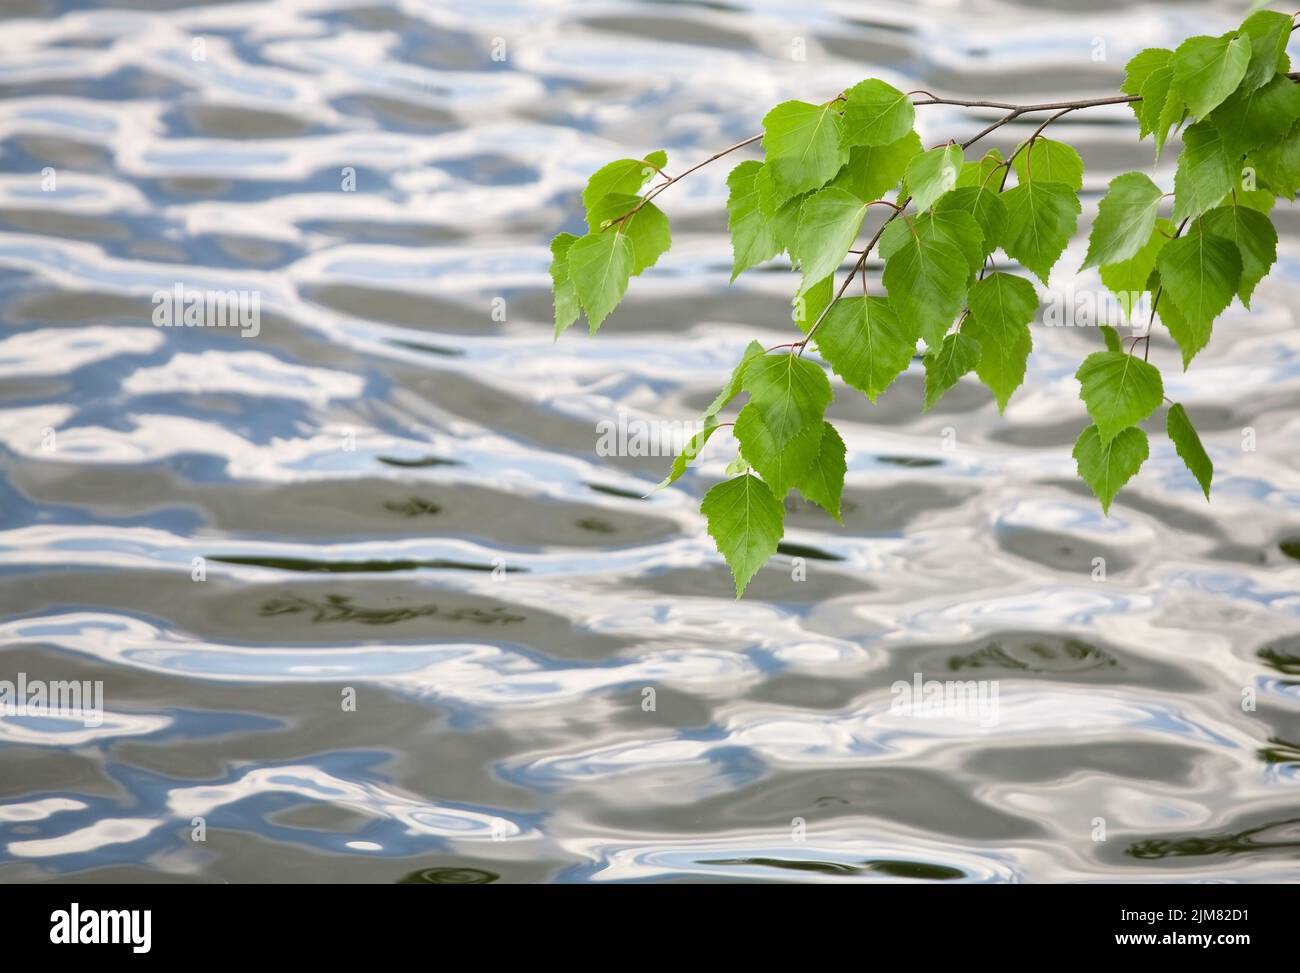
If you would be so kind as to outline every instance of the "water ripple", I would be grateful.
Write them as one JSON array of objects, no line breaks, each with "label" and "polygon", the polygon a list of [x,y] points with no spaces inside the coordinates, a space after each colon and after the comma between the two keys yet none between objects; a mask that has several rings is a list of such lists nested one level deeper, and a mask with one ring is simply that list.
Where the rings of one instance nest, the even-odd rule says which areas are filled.
[{"label": "water ripple", "polygon": [[[749,340],[788,341],[791,275],[775,267],[729,286],[725,166],[708,167],[664,196],[675,245],[595,339],[551,336],[548,238],[580,227],[579,191],[604,161],[666,147],[672,172],[757,131],[763,110],[782,99],[825,99],[869,73],[908,88],[1008,99],[1111,93],[1133,52],[1234,24],[1238,3],[1134,8],[1107,0],[1061,14],[1017,0],[892,4],[424,3],[279,0],[132,11],[73,1],[49,15],[0,12],[0,680],[100,682],[104,704],[93,720],[40,711],[0,716],[0,882],[89,874],[103,880],[483,882],[704,880],[845,882],[1295,881],[1295,789],[1300,778],[1300,336],[1300,238],[1283,214],[1278,265],[1246,311],[1225,311],[1212,344],[1185,373],[1166,338],[1151,343],[1170,395],[1187,406],[1215,463],[1215,503],[1208,505],[1164,440],[1106,518],[1077,480],[1070,450],[1084,419],[1073,371],[1100,342],[1088,330],[1037,328],[1027,382],[1001,417],[987,395],[963,383],[927,413],[918,363],[874,407],[842,390],[830,410],[849,448],[842,528],[801,501],[788,502],[786,543],[739,602],[695,508],[736,452],[725,430],[674,488],[655,492],[666,458],[598,455],[596,423],[619,417],[689,421],[710,401]],[[1085,156],[1085,223],[1115,173],[1151,165],[1121,106],[1057,125]],[[155,291],[257,291],[261,329],[152,327]],[[971,687],[987,708],[933,715],[895,705],[916,680]],[[927,107],[917,120],[927,142],[976,132],[992,116]],[[1063,295],[1097,288],[1076,239],[1052,282]],[[1024,133],[1012,125],[989,141],[1005,150]],[[1169,189],[1169,161],[1150,171]]]}]

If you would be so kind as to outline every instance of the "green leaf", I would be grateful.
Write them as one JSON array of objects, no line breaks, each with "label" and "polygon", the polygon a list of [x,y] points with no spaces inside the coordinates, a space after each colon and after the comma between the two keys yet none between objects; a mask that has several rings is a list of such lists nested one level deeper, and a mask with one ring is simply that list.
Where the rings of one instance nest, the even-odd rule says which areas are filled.
[{"label": "green leaf", "polygon": [[1064,143],[1039,137],[1014,157],[1013,165],[1020,183],[1024,184],[1036,181],[1048,183],[1063,183],[1078,192],[1082,187],[1084,167],[1081,158],[1076,150]]},{"label": "green leaf", "polygon": [[1093,353],[1084,360],[1076,374],[1081,386],[1081,396],[1104,444],[1108,442],[1123,430],[1140,422],[1151,414],[1163,401],[1163,385],[1159,371],[1152,365],[1132,355],[1108,351]]},{"label": "green leaf", "polygon": [[569,275],[568,262],[568,250],[578,238],[568,233],[560,233],[552,241],[550,246],[552,257],[550,272],[553,281],[555,334],[556,339],[576,321],[580,313],[580,306],[577,291]]},{"label": "green leaf", "polygon": [[1107,193],[1099,203],[1098,214],[1091,231],[1087,256],[1081,268],[1119,263],[1135,256],[1149,242],[1155,227],[1158,207],[1163,195],[1159,187],[1144,173],[1130,171],[1111,180]]},{"label": "green leaf", "polygon": [[596,203],[589,212],[589,219],[593,221],[593,231],[597,231],[607,223],[612,223],[630,213],[622,222],[621,231],[631,244],[633,251],[633,277],[654,265],[657,260],[672,245],[668,219],[664,213],[652,203],[644,202],[641,197],[623,194],[609,194]]},{"label": "green leaf", "polygon": [[1109,506],[1121,487],[1136,474],[1149,455],[1149,445],[1145,431],[1135,426],[1125,429],[1109,441],[1102,440],[1096,425],[1087,427],[1078,438],[1072,454],[1076,461],[1078,472],[1101,502],[1103,511],[1108,514]]},{"label": "green leaf", "polygon": [[1173,54],[1171,50],[1164,48],[1145,48],[1128,61],[1125,67],[1125,77],[1119,88],[1122,92],[1132,95],[1139,94],[1145,82],[1155,71],[1167,67]]},{"label": "green leaf", "polygon": [[1121,338],[1117,329],[1109,325],[1101,325],[1100,329],[1102,333],[1105,345],[1108,351],[1119,353],[1123,351],[1122,342]]},{"label": "green leaf", "polygon": [[907,368],[916,350],[917,333],[903,324],[886,299],[877,297],[845,297],[834,304],[816,332],[817,349],[833,370],[846,384],[865,393],[872,402]]},{"label": "green leaf", "polygon": [[1235,160],[1261,146],[1275,144],[1286,136],[1300,116],[1300,86],[1285,75],[1278,75],[1263,86],[1249,91],[1239,90],[1214,110],[1210,119],[1223,138],[1226,156]]},{"label": "green leaf", "polygon": [[1158,295],[1154,306],[1159,318],[1179,346],[1181,351],[1185,370],[1196,353],[1207,344],[1210,336],[1210,325],[1201,322],[1195,326],[1187,321],[1178,309],[1174,301],[1162,291]]},{"label": "green leaf", "polygon": [[923,360],[926,373],[926,386],[924,410],[928,411],[949,388],[956,384],[960,377],[975,368],[980,359],[981,347],[979,341],[962,331],[957,331],[946,336],[936,352]]},{"label": "green leaf", "polygon": [[793,260],[793,252],[796,247],[798,223],[803,203],[808,199],[810,194],[804,194],[792,197],[782,204],[771,219],[771,229],[783,250],[791,251]]},{"label": "green leaf", "polygon": [[1174,221],[1180,221],[1197,216],[1218,204],[1236,185],[1240,163],[1238,158],[1230,155],[1220,133],[1211,121],[1201,121],[1189,127],[1183,135],[1184,147],[1178,161],[1175,177]]},{"label": "green leaf", "polygon": [[948,145],[929,150],[916,156],[909,162],[904,178],[907,192],[911,197],[917,213],[923,213],[941,196],[955,186],[964,161],[961,147],[957,145]]},{"label": "green leaf", "polygon": [[1243,206],[1222,206],[1208,212],[1199,219],[1206,233],[1232,241],[1237,246],[1242,268],[1236,291],[1243,305],[1249,309],[1251,293],[1276,261],[1278,236],[1268,217],[1254,209]]},{"label": "green leaf", "polygon": [[729,175],[727,181],[729,192],[727,203],[728,227],[732,238],[733,256],[732,282],[744,271],[777,255],[783,248],[777,240],[768,219],[761,211],[756,177],[764,165],[754,160],[748,160],[736,166]]},{"label": "green leaf", "polygon": [[969,293],[970,316],[960,331],[975,339],[980,348],[976,370],[979,377],[993,392],[998,402],[1000,412],[1004,411],[1011,394],[1022,384],[1032,343],[1029,326],[1037,310],[1038,298],[1032,284],[1024,278],[997,271],[976,283]]},{"label": "green leaf", "polygon": [[[923,236],[903,217],[889,225],[881,240],[881,251],[885,256],[883,280],[891,305],[908,331],[925,340],[929,349],[936,349],[964,303],[970,274],[969,259],[964,249],[943,238],[931,235]],[[895,248],[886,252],[885,239],[896,226],[902,228]]]},{"label": "green leaf", "polygon": [[759,208],[764,215],[770,218],[774,217],[787,199],[778,188],[772,174],[772,167],[764,162],[755,172],[755,190],[758,196]]},{"label": "green leaf", "polygon": [[1292,28],[1292,17],[1273,11],[1259,11],[1248,17],[1243,23],[1239,32],[1249,37],[1251,44],[1250,60],[1240,86],[1241,91],[1251,91],[1269,82],[1276,73],[1285,73],[1290,69],[1286,52],[1287,44]]},{"label": "green leaf", "polygon": [[786,198],[821,187],[835,175],[848,158],[847,148],[842,145],[842,121],[833,104],[814,105],[798,101],[789,101],[776,106],[763,118],[764,134],[763,143],[774,184],[781,195]]},{"label": "green leaf", "polygon": [[709,416],[700,432],[696,433],[684,446],[682,450],[674,459],[667,477],[656,486],[654,490],[661,490],[672,484],[683,475],[691,462],[698,456],[713,433],[720,427],[715,416]]},{"label": "green leaf", "polygon": [[1170,409],[1167,416],[1167,434],[1175,446],[1177,452],[1200,485],[1207,500],[1210,500],[1210,490],[1213,473],[1213,465],[1182,404],[1175,404]]},{"label": "green leaf", "polygon": [[1069,185],[1037,181],[1019,185],[1003,194],[1008,213],[1008,222],[1003,247],[1007,254],[1037,275],[1043,283],[1047,284],[1050,273],[1075,231],[1081,207],[1077,194]]},{"label": "green leaf", "polygon": [[1129,259],[1100,267],[1100,276],[1106,287],[1114,293],[1130,320],[1141,295],[1148,290],[1147,284],[1155,267],[1159,252],[1176,231],[1175,225],[1168,220],[1158,219],[1147,241],[1135,255]]},{"label": "green leaf", "polygon": [[886,261],[914,236],[924,243],[934,240],[944,242],[954,247],[964,255],[972,276],[981,268],[984,258],[983,229],[971,213],[957,206],[944,205],[954,193],[948,193],[929,211],[911,220],[897,220],[886,226],[881,234],[878,251]]},{"label": "green leaf", "polygon": [[997,191],[997,187],[992,182],[990,178],[996,171],[1002,168],[1004,161],[1000,152],[996,149],[990,149],[978,162],[968,162],[964,163],[956,184],[956,188],[987,188],[993,191]]},{"label": "green leaf", "polygon": [[885,82],[875,79],[868,79],[847,90],[844,112],[844,140],[846,145],[885,146],[902,138],[913,128],[915,109],[907,95]]},{"label": "green leaf", "polygon": [[813,194],[805,200],[801,208],[793,255],[799,264],[803,274],[800,293],[834,273],[839,267],[859,234],[868,204],[847,191],[836,188],[827,188]]},{"label": "green leaf", "polygon": [[753,469],[759,473],[777,498],[782,499],[805,475],[818,456],[823,428],[820,420],[801,429],[788,439],[780,440],[767,424],[757,406],[752,401],[739,412],[733,431],[740,445],[740,454]]},{"label": "green leaf", "polygon": [[935,204],[931,211],[934,216],[941,218],[954,211],[969,213],[978,224],[982,237],[980,252],[981,261],[998,247],[1006,235],[1009,215],[1000,193],[990,188],[960,186],[943,195]]},{"label": "green leaf", "polygon": [[[1139,140],[1154,131],[1172,75],[1169,63],[1173,52],[1163,48],[1149,48],[1141,51],[1128,62],[1125,69],[1125,78],[1119,89],[1126,94],[1140,96],[1141,100],[1129,103],[1140,126]],[[1163,74],[1163,89],[1157,98],[1149,98],[1144,88],[1150,79]]]},{"label": "green leaf", "polygon": [[595,334],[600,325],[621,299],[626,290],[634,265],[633,246],[624,234],[615,229],[602,233],[590,233],[574,242],[568,250],[569,275],[575,286],[580,303],[587,316],[590,333]]},{"label": "green leaf", "polygon": [[746,366],[741,385],[750,395],[750,401],[737,418],[735,434],[741,445],[741,452],[771,487],[775,496],[781,499],[817,456],[824,412],[832,397],[831,387],[822,368],[791,353],[780,352],[756,357]]},{"label": "green leaf", "polygon": [[666,154],[660,150],[649,155],[643,160],[627,159],[617,160],[604,166],[591,176],[582,194],[582,201],[588,214],[588,229],[594,232],[599,228],[599,222],[591,219],[590,210],[608,194],[636,194],[667,162]]},{"label": "green leaf", "polygon": [[709,533],[732,571],[738,599],[758,569],[775,553],[783,532],[784,509],[763,482],[750,474],[717,484],[705,494],[701,504],[701,510],[706,519]]},{"label": "green leaf", "polygon": [[819,319],[822,313],[833,300],[834,283],[833,276],[829,275],[822,280],[814,284],[801,294],[796,295],[792,302],[792,318],[805,335]]},{"label": "green leaf", "polygon": [[1175,51],[1170,63],[1174,74],[1174,81],[1195,118],[1199,121],[1230,96],[1244,78],[1252,53],[1250,37],[1230,32],[1219,37],[1199,36],[1187,39]]},{"label": "green leaf", "polygon": [[841,521],[841,499],[846,469],[846,447],[835,428],[828,422],[824,422],[818,455],[809,469],[795,485],[806,499],[820,506],[837,521]]},{"label": "green leaf", "polygon": [[1259,178],[1276,194],[1293,200],[1300,185],[1300,121],[1279,142],[1261,147],[1252,155]]},{"label": "green leaf", "polygon": [[1158,260],[1160,279],[1165,289],[1162,300],[1169,299],[1176,307],[1178,322],[1185,330],[1176,330],[1177,325],[1162,317],[1181,349],[1185,368],[1196,353],[1208,342],[1214,319],[1227,307],[1238,287],[1242,273],[1241,255],[1232,241],[1208,232],[1198,221],[1188,235],[1168,242],[1161,251]]},{"label": "green leaf", "polygon": [[765,353],[763,346],[758,341],[751,341],[747,346],[740,362],[735,366],[728,382],[706,409],[702,417],[706,422],[710,417],[715,416],[733,400],[742,390],[742,383],[744,372],[752,359]]},{"label": "green leaf", "polygon": [[[1151,99],[1151,112],[1154,119],[1152,130],[1156,149],[1155,158],[1158,163],[1171,129],[1179,127],[1187,114],[1187,105],[1181,93],[1174,84],[1172,68],[1168,68],[1153,75],[1143,87],[1142,96],[1143,100]],[[1154,115],[1156,105],[1160,106],[1158,116]]]},{"label": "green leaf", "polygon": [[883,146],[853,146],[850,150],[848,161],[829,185],[846,190],[865,202],[882,198],[884,194],[898,187],[909,162],[923,150],[919,135],[913,131],[908,133],[896,141]]},{"label": "green leaf", "polygon": [[1241,189],[1234,192],[1235,205],[1249,208],[1266,215],[1270,213],[1275,206],[1276,200],[1272,192],[1266,189],[1247,190]]},{"label": "green leaf", "polygon": [[752,358],[742,375],[742,388],[750,394],[751,402],[780,440],[788,439],[809,426],[818,424],[833,395],[829,382],[822,368],[790,352],[779,351]]},{"label": "green leaf", "polygon": [[1170,128],[1182,121],[1186,106],[1181,94],[1173,84],[1174,77],[1171,63],[1173,52],[1162,48],[1144,49],[1128,63],[1125,80],[1120,89],[1127,94],[1139,96],[1139,100],[1129,104],[1139,122],[1139,139],[1144,138],[1153,133],[1158,161]]}]

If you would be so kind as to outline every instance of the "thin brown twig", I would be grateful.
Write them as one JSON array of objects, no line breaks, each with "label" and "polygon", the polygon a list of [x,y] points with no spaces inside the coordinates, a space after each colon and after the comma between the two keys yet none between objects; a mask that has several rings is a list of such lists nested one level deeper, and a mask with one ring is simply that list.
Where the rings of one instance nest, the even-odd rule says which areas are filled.
[{"label": "thin brown twig", "polygon": [[685,177],[722,157],[760,140],[764,136],[760,133],[743,140],[718,152],[701,162],[685,170],[676,176],[667,178],[664,182],[657,185],[633,208],[611,223],[623,223],[631,217],[644,206],[669,187]]},{"label": "thin brown twig", "polygon": [[[1007,114],[989,125],[971,138],[960,144],[964,150],[997,129],[1023,115],[1053,110],[1058,113],[1040,126],[1034,138],[1049,124],[1066,113],[1086,108],[1120,104],[1129,104],[1141,101],[1141,97],[1136,95],[1119,95],[1092,99],[1019,105],[1004,102],[931,97],[912,103],[917,106],[936,105],[976,108],[986,107],[1005,110]],[[739,149],[759,141],[763,138],[763,133],[759,133],[718,152],[692,167],[658,185],[633,209],[610,223],[621,223],[661,192],[695,171]],[[1291,72],[1286,76],[1293,80],[1300,80],[1300,72]],[[931,95],[928,91],[908,93],[920,93]]]},{"label": "thin brown twig", "polygon": [[1133,103],[1141,100],[1140,96],[1124,95],[1093,99],[1087,99],[1070,102],[1059,102],[1028,105],[1016,105],[1007,103],[980,101],[968,101],[953,99],[935,99],[928,101],[915,102],[916,105],[941,104],[962,107],[992,107],[1006,110],[1007,114],[987,126],[962,144],[963,150],[1004,125],[1016,120],[1024,115],[1044,111],[1054,111],[1058,113],[1041,126],[1039,132],[1058,117],[1069,112],[1085,108],[1117,104]]},{"label": "thin brown twig", "polygon": [[980,108],[994,108],[1022,114],[1044,111],[1053,111],[1068,108],[1082,108],[1113,104],[1121,104],[1139,100],[1141,96],[1119,95],[1093,99],[1084,99],[1068,101],[1029,104],[1025,105],[1001,102],[944,98],[933,98],[913,103],[918,106],[937,104],[959,107]]}]

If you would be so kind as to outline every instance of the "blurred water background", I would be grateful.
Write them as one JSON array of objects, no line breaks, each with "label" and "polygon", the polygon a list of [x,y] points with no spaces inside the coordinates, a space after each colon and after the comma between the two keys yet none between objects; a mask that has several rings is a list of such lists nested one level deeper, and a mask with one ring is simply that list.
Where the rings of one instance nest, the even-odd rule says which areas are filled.
[{"label": "blurred water background", "polygon": [[[756,131],[764,111],[783,99],[823,100],[867,75],[953,97],[1032,101],[1113,94],[1136,51],[1235,26],[1245,4],[1089,2],[421,2],[417,0],[281,0],[228,4],[3,0],[0,35],[0,678],[103,681],[102,725],[38,716],[0,718],[0,881],[1085,881],[1300,879],[1300,242],[1295,215],[1279,210],[1280,261],[1247,313],[1234,304],[1189,372],[1159,333],[1151,355],[1199,428],[1217,468],[1208,505],[1154,420],[1151,459],[1104,519],[1069,458],[1085,418],[1073,371],[1102,342],[1095,330],[1035,327],[1029,379],[1001,418],[986,389],[964,382],[924,416],[919,362],[875,406],[841,386],[831,412],[850,448],[843,528],[800,500],[789,503],[787,544],[738,603],[696,508],[735,452],[724,435],[674,488],[648,496],[668,460],[596,454],[601,420],[691,420],[712,397],[749,340],[790,341],[792,273],[777,264],[730,286],[723,161],[664,193],[675,245],[592,340],[577,329],[552,343],[546,245],[557,230],[583,231],[578,192],[601,163],[665,147],[673,173]],[[1085,225],[1110,177],[1140,167],[1172,189],[1172,154],[1156,168],[1127,108],[1070,115],[1053,129],[1085,156]],[[151,294],[176,287],[258,292],[261,331],[153,327]],[[915,675],[997,683],[997,720],[892,712],[891,684]],[[997,114],[928,106],[918,116],[926,144],[970,136]],[[1096,294],[1079,235],[1052,280],[1059,293]],[[1017,124],[986,140],[1006,151],[1031,129]]]}]

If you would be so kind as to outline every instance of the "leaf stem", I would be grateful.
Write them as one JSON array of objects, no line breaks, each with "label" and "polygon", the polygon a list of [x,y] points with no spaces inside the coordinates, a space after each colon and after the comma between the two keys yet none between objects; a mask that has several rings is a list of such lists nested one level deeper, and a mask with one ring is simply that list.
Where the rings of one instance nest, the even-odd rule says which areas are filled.
[{"label": "leaf stem", "polygon": [[928,100],[913,102],[917,106],[937,104],[961,107],[1001,109],[1018,114],[1034,113],[1042,111],[1052,111],[1064,109],[1074,109],[1114,104],[1121,104],[1140,100],[1140,96],[1126,95],[1099,98],[1021,105],[1002,102],[955,99],[933,97]]}]

